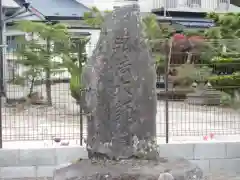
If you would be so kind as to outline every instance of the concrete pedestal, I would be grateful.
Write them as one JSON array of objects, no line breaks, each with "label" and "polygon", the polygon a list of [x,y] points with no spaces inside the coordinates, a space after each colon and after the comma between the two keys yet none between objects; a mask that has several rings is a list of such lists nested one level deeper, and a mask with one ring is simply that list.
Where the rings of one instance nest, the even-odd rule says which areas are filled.
[{"label": "concrete pedestal", "polygon": [[202,180],[203,176],[203,173],[201,169],[187,160],[181,159],[175,159],[169,160],[165,159],[161,159],[157,161],[139,160],[134,159],[130,160],[115,161],[101,160],[95,161],[87,160],[83,160],[75,164],[70,165],[59,169],[55,172],[54,180],[107,180],[158,180],[161,175],[166,172],[176,180]]}]

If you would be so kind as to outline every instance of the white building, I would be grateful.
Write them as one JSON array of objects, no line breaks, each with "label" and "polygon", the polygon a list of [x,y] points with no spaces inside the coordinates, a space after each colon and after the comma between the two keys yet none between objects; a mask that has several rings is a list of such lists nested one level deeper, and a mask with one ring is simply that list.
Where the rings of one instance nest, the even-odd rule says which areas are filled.
[{"label": "white building", "polygon": [[[15,60],[16,58],[14,51],[15,51],[17,45],[16,38],[19,36],[26,36],[26,34],[14,28],[13,23],[20,20],[27,20],[43,22],[46,21],[53,21],[63,23],[67,25],[69,29],[69,31],[75,35],[83,35],[90,36],[90,41],[86,49],[88,55],[91,56],[92,51],[95,46],[99,36],[99,29],[95,29],[85,26],[82,19],[85,12],[90,11],[87,7],[77,1],[71,0],[72,1],[66,0],[59,1],[55,0],[31,0],[30,5],[28,11],[24,12],[25,8],[22,6],[23,0],[3,0],[9,3],[4,5],[6,12],[15,10],[9,14],[5,14],[11,17],[11,15],[17,12],[23,12],[16,16],[5,21],[6,26],[5,28],[4,35],[7,46],[4,50],[5,59],[8,65],[8,73],[5,73],[5,80],[11,80],[13,76],[13,73],[21,73],[25,69],[22,67],[16,66]],[[17,5],[15,1],[19,3]]]},{"label": "white building", "polygon": [[[177,10],[181,9],[184,11],[199,11],[206,12],[217,11],[228,12],[230,8],[230,0],[138,0],[138,5],[139,3],[142,12],[152,12],[152,10],[165,7],[169,10]],[[101,10],[105,10],[107,9],[112,10],[114,6],[120,6],[124,4],[129,3],[129,0],[77,0],[80,2],[88,6],[95,6],[99,8]]]},{"label": "white building", "polygon": [[[116,6],[123,6],[121,5],[132,3],[131,1],[117,0],[64,0],[60,1],[56,0],[29,0],[30,4],[30,7],[28,11],[18,16],[13,18],[12,21],[23,20],[44,21],[48,20],[55,21],[68,25],[70,32],[77,33],[84,35],[91,34],[91,39],[87,47],[87,52],[90,57],[93,50],[98,40],[99,36],[99,29],[95,29],[88,27],[84,24],[82,19],[84,12],[89,11],[88,7],[96,6],[103,11],[107,9],[112,10]],[[238,11],[239,9],[234,9],[230,3],[230,0],[138,0],[138,5],[139,3],[142,12],[156,12],[159,10],[164,9],[167,11],[200,12],[221,11],[221,12]],[[10,21],[7,26],[5,32],[4,32],[8,46],[5,51],[6,57],[9,63],[11,68],[13,67],[12,63],[14,58],[13,53],[15,48],[17,44],[15,40],[17,36],[25,34],[17,30],[12,26]],[[24,0],[3,0],[3,4],[6,10],[12,12],[22,8],[21,5]]]}]

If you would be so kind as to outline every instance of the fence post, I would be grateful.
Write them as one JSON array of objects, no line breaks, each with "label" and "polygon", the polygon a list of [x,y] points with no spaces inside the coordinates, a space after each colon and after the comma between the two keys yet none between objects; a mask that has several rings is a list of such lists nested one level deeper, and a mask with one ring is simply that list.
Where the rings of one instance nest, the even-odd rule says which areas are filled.
[{"label": "fence post", "polygon": [[83,111],[80,103],[80,144],[82,147],[83,143]]},{"label": "fence post", "polygon": [[166,139],[166,143],[169,143],[169,99],[168,94],[169,96],[168,91],[169,91],[168,88],[168,81],[169,65],[169,61],[171,57],[171,47],[172,42],[169,42],[167,38],[166,43],[166,48],[165,53],[166,51],[165,60],[165,79],[164,77],[165,81],[165,128],[166,136],[165,134]]},{"label": "fence post", "polygon": [[0,95],[0,102],[1,100],[0,105],[0,147],[1,149],[3,145],[2,141],[3,143],[2,128],[3,128],[2,125],[2,110],[3,102],[3,98],[5,94],[4,89],[5,89],[4,86],[4,71],[3,73],[4,68],[4,64],[3,60],[4,62],[3,55],[3,46],[4,48],[3,41],[3,28],[4,24],[3,19],[3,15],[2,0],[0,0],[0,89],[1,87],[0,92],[1,90]]}]

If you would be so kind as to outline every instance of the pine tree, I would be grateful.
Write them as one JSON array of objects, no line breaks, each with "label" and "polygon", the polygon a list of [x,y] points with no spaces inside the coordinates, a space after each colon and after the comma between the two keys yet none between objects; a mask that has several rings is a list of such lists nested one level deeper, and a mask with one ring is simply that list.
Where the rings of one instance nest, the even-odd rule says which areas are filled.
[{"label": "pine tree", "polygon": [[71,96],[76,100],[77,104],[80,104],[81,93],[84,87],[83,87],[81,82],[81,78],[83,67],[86,61],[87,61],[86,46],[89,41],[89,38],[87,38],[79,36],[80,37],[77,37],[71,38],[69,49],[68,53],[63,54],[63,67],[67,68],[71,76],[70,81],[70,86]]},{"label": "pine tree", "polygon": [[33,34],[33,39],[29,41],[24,38],[19,42],[23,45],[19,53],[24,57],[18,62],[24,65],[29,69],[35,69],[37,73],[30,72],[36,75],[39,75],[39,72],[43,71],[46,75],[46,79],[45,83],[46,87],[46,93],[47,97],[48,105],[52,105],[51,88],[51,75],[57,70],[61,67],[61,63],[53,60],[53,57],[58,56],[57,52],[52,47],[53,44],[58,42],[58,43],[62,42],[64,44],[64,42],[68,42],[69,38],[67,34],[67,29],[63,24],[44,23],[28,21],[22,21],[16,24],[16,28],[24,32]]},{"label": "pine tree", "polygon": [[34,40],[26,41],[25,38],[22,38],[18,41],[22,43],[20,44],[22,45],[18,46],[17,53],[18,58],[16,61],[17,65],[18,64],[25,69],[23,73],[14,77],[14,83],[17,84],[24,86],[25,84],[29,82],[30,84],[28,95],[30,98],[33,92],[34,84],[36,80],[43,72],[42,66],[41,63],[42,63],[41,59],[43,58],[38,49],[39,49],[38,45]]}]

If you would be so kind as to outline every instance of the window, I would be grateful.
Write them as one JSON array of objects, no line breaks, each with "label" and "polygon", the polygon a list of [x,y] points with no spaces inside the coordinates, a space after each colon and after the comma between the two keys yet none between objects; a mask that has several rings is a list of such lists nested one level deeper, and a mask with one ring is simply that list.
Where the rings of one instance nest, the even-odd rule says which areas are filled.
[{"label": "window", "polygon": [[19,44],[18,45],[17,40],[20,36],[24,36],[22,35],[15,35],[11,36],[7,36],[7,49],[6,47],[8,53],[9,52],[14,52],[17,48]]},{"label": "window", "polygon": [[235,5],[239,7],[240,7],[240,1],[238,0],[231,0],[231,2],[230,0],[231,4]]},{"label": "window", "polygon": [[187,0],[187,7],[194,8],[201,8],[201,0]]},{"label": "window", "polygon": [[177,8],[177,2],[178,4],[177,0],[166,0],[166,8]]},{"label": "window", "polygon": [[218,0],[217,3],[217,9],[220,10],[228,10],[229,9],[229,5],[230,1],[228,0]]}]

